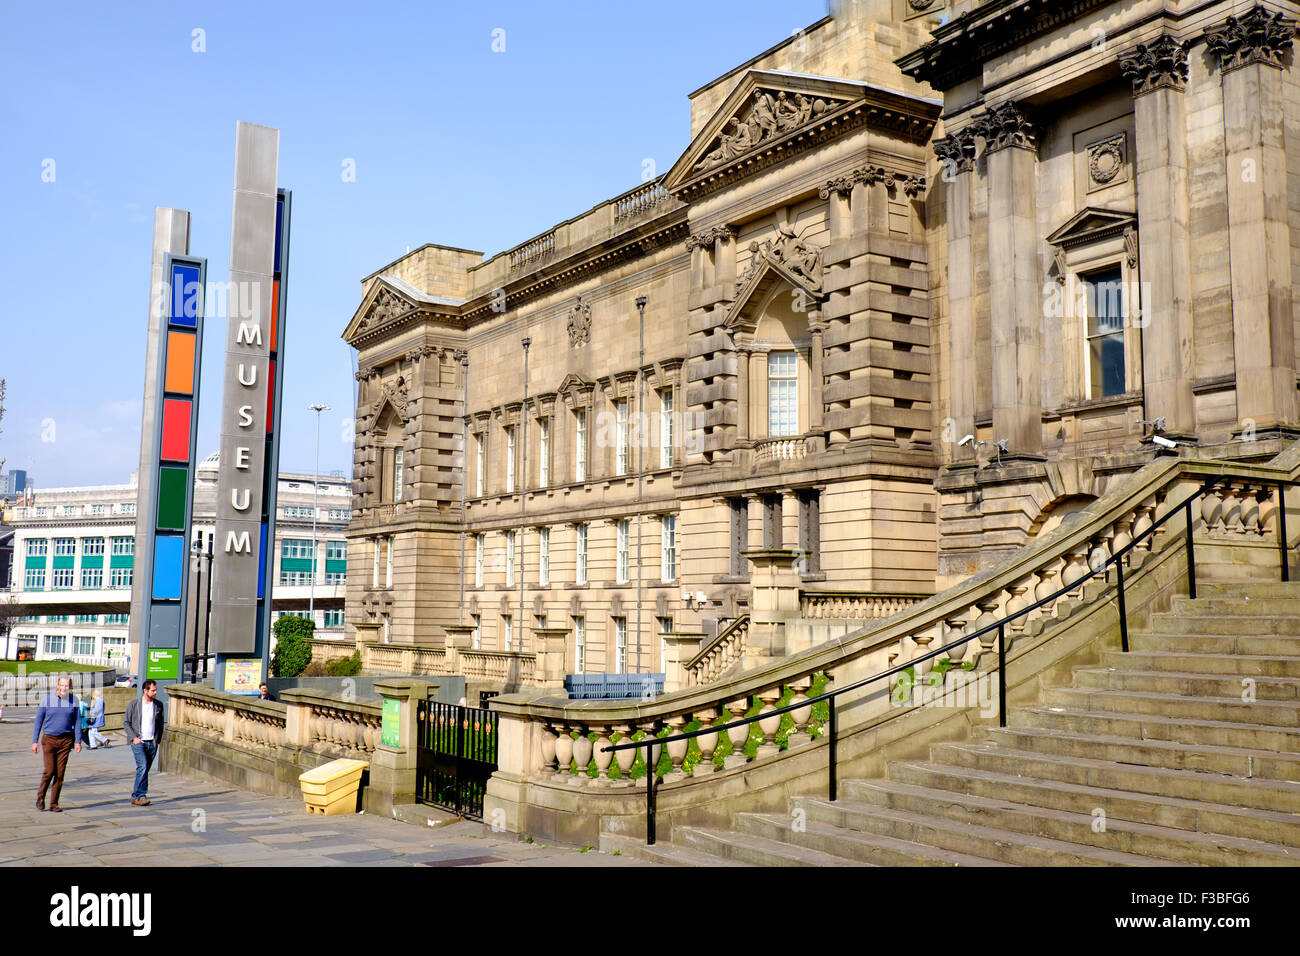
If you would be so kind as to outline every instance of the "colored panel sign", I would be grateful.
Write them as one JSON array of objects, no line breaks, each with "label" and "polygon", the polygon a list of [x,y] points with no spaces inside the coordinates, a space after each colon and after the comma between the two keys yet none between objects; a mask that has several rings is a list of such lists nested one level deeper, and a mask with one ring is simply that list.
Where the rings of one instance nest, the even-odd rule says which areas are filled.
[{"label": "colored panel sign", "polygon": [[154,563],[153,600],[179,600],[181,596],[181,588],[184,566],[184,538],[177,536],[169,536],[159,535],[155,540]]},{"label": "colored panel sign", "polygon": [[269,434],[274,431],[274,423],[275,377],[276,363],[273,358],[269,363],[267,398],[266,431]]},{"label": "colored panel sign", "polygon": [[146,678],[158,680],[175,680],[179,678],[179,661],[180,653],[179,649],[163,648],[151,648],[147,651],[146,664]]},{"label": "colored panel sign", "polygon": [[382,746],[397,748],[400,742],[400,703],[397,699],[384,697],[381,724],[381,742]]},{"label": "colored panel sign", "polygon": [[165,380],[165,391],[174,393],[193,394],[195,335],[185,332],[168,331]]},{"label": "colored panel sign", "polygon": [[164,404],[161,449],[160,459],[174,461],[187,461],[190,455],[191,401],[183,399],[165,399]]},{"label": "colored panel sign", "polygon": [[185,511],[189,472],[187,468],[162,466],[159,473],[157,521],[156,528],[168,530],[183,530],[185,526]]},{"label": "colored panel sign", "polygon": [[203,300],[200,267],[195,264],[173,261],[171,273],[171,296],[169,306],[169,323],[174,326],[196,327],[198,318],[201,313]]},{"label": "colored panel sign", "polygon": [[225,662],[225,676],[223,688],[226,693],[258,695],[261,679],[261,658],[240,659],[228,658]]}]

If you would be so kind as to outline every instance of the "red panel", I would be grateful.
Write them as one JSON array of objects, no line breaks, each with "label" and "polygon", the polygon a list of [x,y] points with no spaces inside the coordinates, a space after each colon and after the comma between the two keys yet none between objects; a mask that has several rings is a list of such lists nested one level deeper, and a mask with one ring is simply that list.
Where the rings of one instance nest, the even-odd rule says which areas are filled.
[{"label": "red panel", "polygon": [[182,399],[164,399],[161,459],[172,461],[189,461],[190,451],[191,401]]},{"label": "red panel", "polygon": [[266,385],[268,397],[267,401],[266,424],[266,432],[270,434],[273,430],[274,399],[276,384],[276,362],[273,360],[269,362],[269,372]]},{"label": "red panel", "polygon": [[278,308],[280,280],[273,280],[272,315],[270,342],[270,351],[273,353],[277,351]]}]

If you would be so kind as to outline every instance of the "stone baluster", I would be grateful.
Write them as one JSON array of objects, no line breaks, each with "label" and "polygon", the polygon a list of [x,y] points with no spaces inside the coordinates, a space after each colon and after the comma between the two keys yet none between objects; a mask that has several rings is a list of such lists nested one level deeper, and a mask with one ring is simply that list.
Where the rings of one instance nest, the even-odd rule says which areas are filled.
[{"label": "stone baluster", "polygon": [[927,652],[937,633],[942,635],[943,631],[942,625],[936,624],[932,628],[914,635],[912,639],[918,649],[913,670],[915,684],[920,685],[933,666],[935,658],[924,656]]},{"label": "stone baluster", "polygon": [[1148,499],[1136,507],[1136,515],[1133,526],[1132,533],[1134,540],[1138,540],[1135,550],[1141,549],[1149,552],[1152,548],[1152,536],[1141,537],[1153,526],[1154,503],[1152,499]]},{"label": "stone baluster", "polygon": [[[729,728],[727,734],[732,746],[732,753],[724,758],[724,769],[728,769],[745,764],[749,759],[745,753],[744,748],[748,740],[751,724],[746,724]],[[726,704],[731,717],[728,723],[744,718],[751,707],[747,698],[741,698]]]},{"label": "stone baluster", "polygon": [[1240,532],[1240,503],[1238,495],[1242,486],[1241,482],[1224,482],[1219,486],[1223,488],[1223,500],[1222,517],[1223,521],[1222,534],[1230,536]]},{"label": "stone baluster", "polygon": [[[661,744],[656,743],[638,750],[646,764],[647,773],[657,772],[657,768],[663,749]],[[645,739],[656,739],[658,726],[652,722],[640,725],[640,729],[644,731]]]},{"label": "stone baluster", "polygon": [[1061,586],[1059,575],[1063,565],[1063,559],[1057,558],[1035,572],[1039,580],[1035,588],[1035,601],[1048,601],[1040,607],[1039,613],[1042,617],[1051,617],[1060,598],[1048,600]]},{"label": "stone baluster", "polygon": [[[966,623],[970,616],[969,609],[964,608],[955,612],[946,618],[947,631],[943,639],[943,644],[947,645],[960,638],[966,631]],[[963,659],[967,651],[969,642],[951,648],[943,655],[953,662],[958,663]]]},{"label": "stone baluster", "polygon": [[1277,486],[1262,485],[1257,493],[1258,509],[1258,533],[1262,536],[1275,536],[1275,522],[1277,515]]},{"label": "stone baluster", "polygon": [[554,776],[557,771],[557,736],[552,725],[542,722],[540,730],[541,772],[544,775]]},{"label": "stone baluster", "polygon": [[[620,779],[614,785],[625,787],[632,786],[633,782],[630,775],[636,760],[638,748],[629,748],[617,752],[614,756],[621,773]],[[614,730],[620,735],[619,744],[630,743],[632,730],[631,725],[625,724],[616,726]]]},{"label": "stone baluster", "polygon": [[[1111,545],[1112,555],[1118,554],[1133,541],[1131,530],[1133,521],[1131,517],[1119,518],[1115,523]],[[1127,565],[1131,564],[1131,552],[1123,556],[1123,562]]]},{"label": "stone baluster", "polygon": [[[1113,529],[1107,529],[1096,537],[1091,544],[1088,556],[1087,563],[1089,570],[1096,572],[1102,568],[1111,557],[1112,551],[1110,539],[1113,534]],[[1109,569],[1103,576],[1102,580],[1109,581]]]},{"label": "stone baluster", "polygon": [[563,782],[571,779],[571,765],[574,754],[574,741],[571,735],[571,728],[563,722],[559,722],[553,725],[556,731],[556,739],[555,748],[557,764],[556,779]]},{"label": "stone baluster", "polygon": [[1215,486],[1209,489],[1203,494],[1201,502],[1201,514],[1204,528],[1207,533],[1213,534],[1221,524],[1223,515],[1223,502],[1219,486]]},{"label": "stone baluster", "polygon": [[1240,512],[1242,532],[1250,537],[1259,534],[1260,502],[1258,496],[1261,486],[1256,483],[1243,483],[1240,501]]},{"label": "stone baluster", "polygon": [[[756,755],[756,759],[775,755],[780,749],[776,739],[781,723],[781,715],[766,717],[757,723],[764,736],[764,741],[760,744]],[[776,709],[776,703],[782,695],[783,688],[780,684],[760,692],[758,696],[762,704],[759,714],[768,714]]]},{"label": "stone baluster", "polygon": [[577,768],[576,783],[584,786],[589,779],[587,774],[592,756],[593,746],[591,741],[588,737],[588,728],[580,724],[575,727],[578,735],[573,744],[573,753]]},{"label": "stone baluster", "polygon": [[[1033,575],[1021,579],[1007,588],[1010,595],[1005,608],[1005,614],[1010,615],[1021,611],[1032,603],[1031,597],[1027,596],[1033,582]],[[1015,634],[1022,632],[1029,620],[1029,614],[1019,614],[1008,622],[1007,629]]]},{"label": "stone baluster", "polygon": [[[994,623],[1002,616],[999,612],[1002,592],[995,592],[976,602],[977,606],[981,612],[974,622],[974,631],[978,631]],[[980,659],[985,654],[996,649],[997,636],[997,630],[994,628],[979,636],[975,655],[972,659],[972,664],[977,666]]]},{"label": "stone baluster", "polygon": [[[686,778],[682,765],[689,748],[689,740],[676,740],[665,744],[672,764],[670,771],[664,778],[665,783],[674,782]],[[668,737],[675,736],[683,733],[687,719],[687,715],[674,715],[666,721],[669,731]]]},{"label": "stone baluster", "polygon": [[[812,705],[806,705],[790,712],[795,728],[787,738],[787,749],[792,750],[812,742],[811,734],[807,731],[812,714]],[[808,700],[807,693],[813,682],[812,675],[806,675],[789,682],[793,693],[790,703],[797,704]],[[895,651],[891,656],[891,661],[898,655]]]},{"label": "stone baluster", "polygon": [[614,754],[606,749],[611,746],[609,728],[602,728],[597,731],[598,738],[594,744],[594,756],[597,769],[597,777],[592,781],[594,785],[608,787],[611,783],[608,774],[609,768],[613,760]]},{"label": "stone baluster", "polygon": [[[701,776],[713,773],[716,769],[713,763],[713,755],[719,741],[719,735],[715,732],[702,735],[696,738],[696,742],[701,752],[701,759],[694,769],[694,776]],[[714,708],[707,708],[696,712],[694,716],[700,721],[702,729],[713,725],[718,716],[718,710]]]},{"label": "stone baluster", "polygon": [[[1086,543],[1077,544],[1069,551],[1065,567],[1062,572],[1062,586],[1071,586],[1081,581],[1087,575],[1087,566],[1085,558],[1088,548]],[[1081,595],[1082,586],[1076,588],[1072,587],[1066,596],[1072,599],[1076,599]]]}]

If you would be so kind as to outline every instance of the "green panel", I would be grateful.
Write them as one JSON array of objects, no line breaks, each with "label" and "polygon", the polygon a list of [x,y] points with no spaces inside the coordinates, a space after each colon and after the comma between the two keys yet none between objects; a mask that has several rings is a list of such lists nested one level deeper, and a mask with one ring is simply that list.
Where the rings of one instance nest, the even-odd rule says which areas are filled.
[{"label": "green panel", "polygon": [[180,530],[184,528],[185,516],[186,494],[188,482],[188,468],[161,467],[158,490],[157,529]]},{"label": "green panel", "polygon": [[327,559],[325,567],[327,573],[346,573],[347,567],[346,559],[332,560]]},{"label": "green panel", "polygon": [[312,569],[312,562],[310,558],[281,558],[281,570],[292,572],[310,572]]},{"label": "green panel", "polygon": [[26,568],[45,568],[47,559],[43,556],[39,557],[29,557],[26,558]]},{"label": "green panel", "polygon": [[81,564],[82,568],[103,569],[103,555],[96,555],[94,556],[83,556]]},{"label": "green panel", "polygon": [[70,569],[75,567],[75,556],[56,556],[52,558],[52,568],[57,569]]},{"label": "green panel", "polygon": [[110,557],[110,568],[133,568],[133,555],[114,555]]}]

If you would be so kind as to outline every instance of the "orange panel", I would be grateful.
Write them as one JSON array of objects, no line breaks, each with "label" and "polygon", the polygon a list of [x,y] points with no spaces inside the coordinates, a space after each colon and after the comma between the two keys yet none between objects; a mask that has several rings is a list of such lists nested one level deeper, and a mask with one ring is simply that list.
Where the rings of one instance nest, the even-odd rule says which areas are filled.
[{"label": "orange panel", "polygon": [[168,335],[165,386],[167,392],[186,394],[193,394],[194,367],[195,335],[184,332],[169,331]]}]

